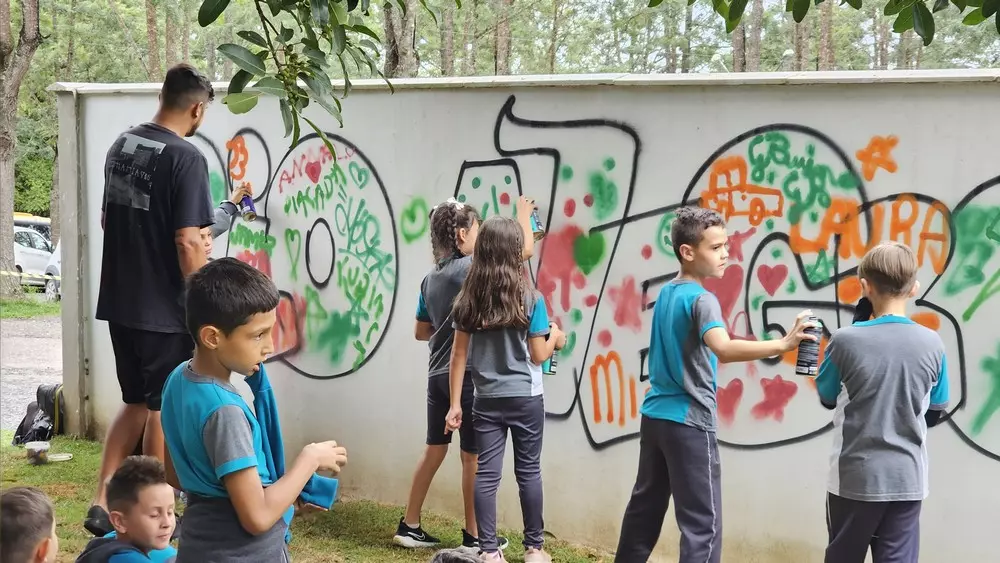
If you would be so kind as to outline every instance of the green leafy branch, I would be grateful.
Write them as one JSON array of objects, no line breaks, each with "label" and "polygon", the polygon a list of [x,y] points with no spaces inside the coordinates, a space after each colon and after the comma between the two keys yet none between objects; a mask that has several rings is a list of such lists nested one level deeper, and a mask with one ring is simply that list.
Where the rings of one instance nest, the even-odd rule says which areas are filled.
[{"label": "green leafy branch", "polygon": [[[254,47],[253,49],[232,43],[220,44],[217,50],[234,63],[239,69],[231,79],[227,94],[222,101],[233,114],[242,114],[251,111],[258,103],[261,95],[268,94],[278,98],[286,138],[291,136],[291,147],[297,145],[301,135],[300,119],[305,121],[334,154],[334,147],[325,134],[314,122],[302,114],[311,101],[316,103],[343,125],[342,99],[347,98],[351,90],[351,62],[356,76],[366,66],[371,76],[379,76],[393,89],[375,61],[380,58],[378,34],[366,25],[362,16],[369,16],[370,0],[252,0],[260,22],[259,30],[238,30],[237,35]],[[232,0],[203,0],[198,13],[198,23],[205,28],[217,21],[230,4]],[[343,91],[335,91],[330,76],[331,60],[340,67],[343,77]],[[404,0],[385,2],[384,7],[394,6],[405,13],[406,4]],[[422,4],[437,21],[436,8],[421,0]]]},{"label": "green leafy branch", "polygon": [[[912,29],[922,38],[925,46],[932,44],[935,32],[935,23],[933,14],[944,10],[953,4],[962,14],[969,8],[974,8],[963,18],[963,24],[971,26],[979,25],[992,18],[998,34],[1000,34],[1000,0],[934,0],[932,8],[928,8],[927,0],[889,0],[884,9],[884,15],[896,17],[892,28],[894,33],[903,33]],[[739,25],[749,0],[712,0],[713,10],[725,19],[727,32],[732,32]],[[803,21],[811,6],[834,0],[786,0],[785,12],[791,12],[796,23]],[[841,0],[840,5],[846,4],[858,11],[862,8],[862,0]],[[654,8],[660,5],[664,0],[649,0],[648,7]],[[689,6],[698,0],[688,0]]]}]

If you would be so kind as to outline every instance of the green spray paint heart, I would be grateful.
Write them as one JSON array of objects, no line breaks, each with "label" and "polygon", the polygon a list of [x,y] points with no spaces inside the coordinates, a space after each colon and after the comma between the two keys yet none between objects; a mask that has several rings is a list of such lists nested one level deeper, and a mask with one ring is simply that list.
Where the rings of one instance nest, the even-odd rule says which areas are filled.
[{"label": "green spray paint heart", "polygon": [[295,229],[285,229],[284,234],[285,245],[289,256],[291,264],[291,275],[293,280],[297,280],[297,265],[299,261],[301,252],[302,240],[300,231]]},{"label": "green spray paint heart", "polygon": [[405,241],[409,244],[423,236],[427,231],[429,227],[429,213],[425,199],[417,197],[411,200],[409,204],[402,210],[400,218],[400,231]]},{"label": "green spray paint heart", "polygon": [[367,168],[363,168],[356,162],[352,161],[349,165],[349,171],[354,182],[358,189],[361,190],[365,187],[369,179],[369,171]]},{"label": "green spray paint heart", "polygon": [[585,275],[589,275],[598,264],[602,261],[605,251],[605,240],[603,234],[598,231],[589,235],[579,235],[575,240],[573,246],[574,259],[577,265]]}]

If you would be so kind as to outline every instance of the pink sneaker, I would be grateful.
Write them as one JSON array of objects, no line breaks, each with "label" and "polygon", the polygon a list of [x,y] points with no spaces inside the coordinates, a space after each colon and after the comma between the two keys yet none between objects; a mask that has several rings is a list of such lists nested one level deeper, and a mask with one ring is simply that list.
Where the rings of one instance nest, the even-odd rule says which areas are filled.
[{"label": "pink sneaker", "polygon": [[484,551],[480,556],[481,561],[486,562],[506,562],[502,551],[488,553]]},{"label": "pink sneaker", "polygon": [[524,559],[525,563],[552,563],[552,556],[542,549],[536,548],[530,548],[525,551]]}]

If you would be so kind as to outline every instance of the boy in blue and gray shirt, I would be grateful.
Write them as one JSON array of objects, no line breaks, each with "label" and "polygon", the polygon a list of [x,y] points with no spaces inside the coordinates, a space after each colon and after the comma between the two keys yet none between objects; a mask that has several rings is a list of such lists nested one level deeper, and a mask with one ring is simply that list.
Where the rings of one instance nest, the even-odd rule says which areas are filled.
[{"label": "boy in blue and gray shirt", "polygon": [[728,238],[722,217],[712,210],[691,207],[678,209],[671,231],[674,250],[682,268],[678,276],[663,287],[655,303],[649,351],[650,388],[641,408],[639,467],[633,492],[625,512],[615,563],[646,563],[658,539],[671,495],[675,500],[675,515],[681,534],[679,563],[720,563],[722,534],[720,465],[716,434],[716,386],[717,362],[749,361],[776,356],[795,349],[802,339],[816,339],[806,334],[808,310],[800,314],[786,336],[779,340],[746,341],[730,339],[718,300],[702,286],[705,279],[722,277],[728,263]]},{"label": "boy in blue and gray shirt", "polygon": [[863,563],[870,545],[874,562],[917,563],[919,552],[919,518],[922,500],[928,496],[928,456],[925,436],[948,406],[949,394],[944,344],[938,334],[906,317],[906,301],[918,292],[916,255],[909,247],[893,242],[877,245],[863,257],[857,272],[870,308],[855,317],[855,324],[838,330],[830,340],[815,383],[823,406],[836,410],[827,503],[829,541],[825,563]]}]

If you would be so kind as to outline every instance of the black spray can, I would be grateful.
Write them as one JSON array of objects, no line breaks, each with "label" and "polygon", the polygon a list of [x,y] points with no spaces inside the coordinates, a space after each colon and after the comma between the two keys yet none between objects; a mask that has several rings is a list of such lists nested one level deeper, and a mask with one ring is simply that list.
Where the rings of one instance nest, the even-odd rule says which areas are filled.
[{"label": "black spray can", "polygon": [[805,333],[814,336],[818,340],[802,340],[799,345],[795,373],[802,376],[814,377],[818,376],[820,339],[822,334],[822,328],[820,327],[818,318],[814,316],[809,316],[806,321],[816,325],[805,330]]},{"label": "black spray can", "polygon": [[244,195],[239,206],[239,211],[244,221],[251,222],[257,218],[257,214],[251,197],[247,195]]}]

